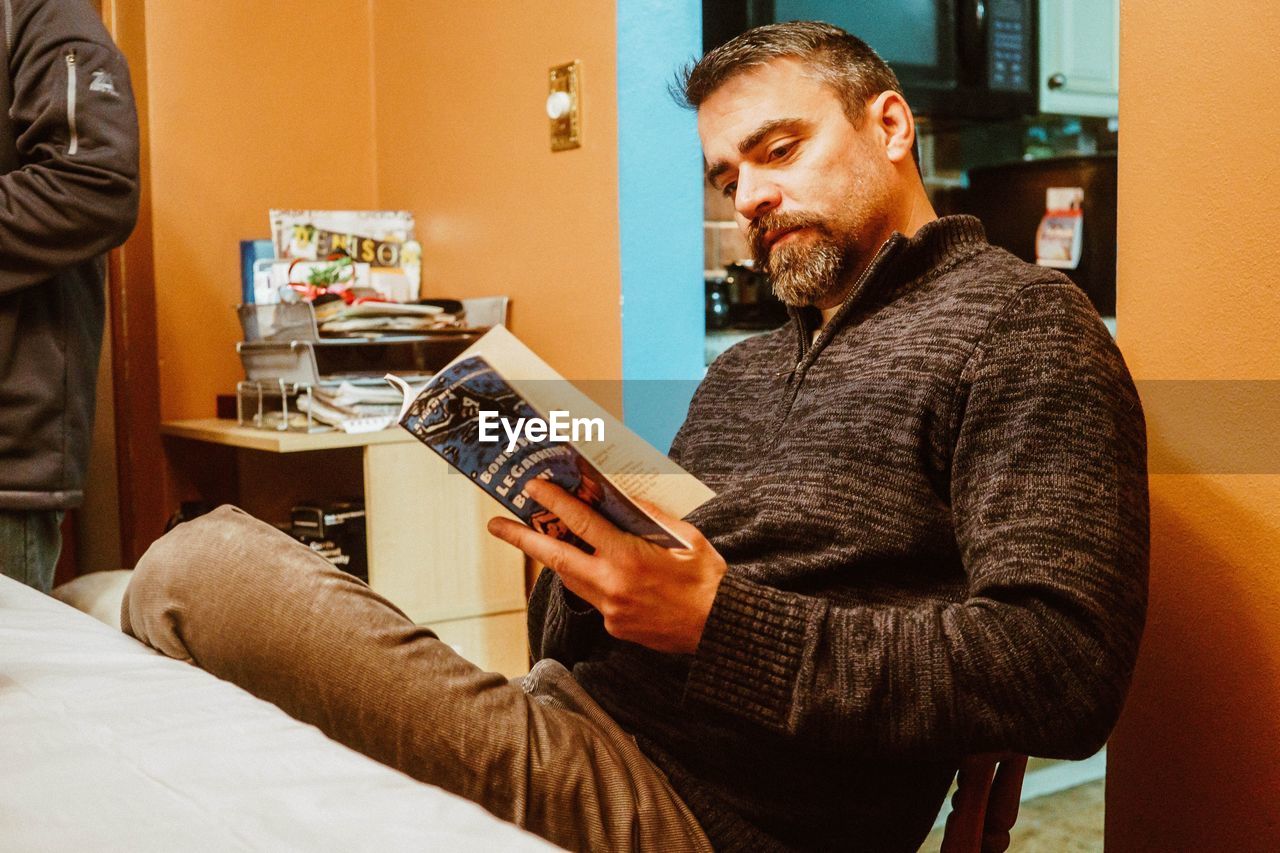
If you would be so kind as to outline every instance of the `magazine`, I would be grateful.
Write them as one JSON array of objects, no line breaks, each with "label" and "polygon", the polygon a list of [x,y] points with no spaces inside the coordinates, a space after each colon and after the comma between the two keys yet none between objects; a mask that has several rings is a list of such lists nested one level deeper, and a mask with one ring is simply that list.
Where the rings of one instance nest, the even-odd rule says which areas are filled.
[{"label": "magazine", "polygon": [[322,261],[334,253],[343,253],[359,264],[367,264],[368,285],[388,299],[399,302],[410,302],[419,298],[421,279],[421,247],[414,237],[414,217],[408,211],[362,211],[270,209],[270,219],[274,249],[277,260],[293,260]]},{"label": "magazine", "polygon": [[534,478],[548,479],[584,501],[619,528],[666,548],[682,548],[690,545],[639,506],[632,498],[651,502],[673,516],[682,517],[715,495],[710,489],[659,452],[549,367],[504,327],[496,326],[416,391],[398,377],[386,377],[405,394],[398,423],[532,528],[588,549],[557,517],[523,494],[523,487]]}]

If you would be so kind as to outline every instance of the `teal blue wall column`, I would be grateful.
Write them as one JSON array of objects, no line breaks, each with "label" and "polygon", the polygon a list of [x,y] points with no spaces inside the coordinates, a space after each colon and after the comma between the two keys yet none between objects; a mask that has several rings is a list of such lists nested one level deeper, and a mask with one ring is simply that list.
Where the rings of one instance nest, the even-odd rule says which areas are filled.
[{"label": "teal blue wall column", "polygon": [[704,318],[702,161],[693,112],[678,107],[667,92],[676,70],[701,53],[701,3],[694,0],[617,0],[617,42],[620,236],[622,288],[622,357],[624,418],[628,426],[665,451],[685,415],[691,394],[703,373]]}]

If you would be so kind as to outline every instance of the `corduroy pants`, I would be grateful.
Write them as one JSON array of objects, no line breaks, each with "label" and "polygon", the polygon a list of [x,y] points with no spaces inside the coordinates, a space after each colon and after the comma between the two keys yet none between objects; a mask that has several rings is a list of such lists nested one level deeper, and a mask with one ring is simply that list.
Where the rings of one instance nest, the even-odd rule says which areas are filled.
[{"label": "corduroy pants", "polygon": [[323,730],[329,737],[409,775],[475,801],[497,815],[566,848],[581,850],[710,850],[710,846],[692,814],[659,771],[556,661],[541,661],[519,682],[479,670],[366,586],[274,528],[234,508],[226,507],[181,525],[154,543],[138,564],[123,603],[122,628],[168,656],[191,662]]}]

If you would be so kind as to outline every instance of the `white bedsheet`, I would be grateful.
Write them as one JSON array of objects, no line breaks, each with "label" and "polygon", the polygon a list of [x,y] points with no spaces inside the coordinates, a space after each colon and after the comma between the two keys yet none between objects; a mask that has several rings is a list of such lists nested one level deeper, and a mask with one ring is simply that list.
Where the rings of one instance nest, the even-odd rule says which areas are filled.
[{"label": "white bedsheet", "polygon": [[495,818],[475,804],[416,781],[344,747],[255,697],[194,667],[160,656],[136,641],[59,602],[0,575],[0,851],[299,851],[500,850],[549,849],[541,840]]}]

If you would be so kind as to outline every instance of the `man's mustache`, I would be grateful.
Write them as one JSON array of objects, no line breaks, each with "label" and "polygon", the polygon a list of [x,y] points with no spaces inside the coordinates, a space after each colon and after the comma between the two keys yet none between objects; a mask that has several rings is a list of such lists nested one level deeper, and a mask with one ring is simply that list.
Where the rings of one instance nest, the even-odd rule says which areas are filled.
[{"label": "man's mustache", "polygon": [[811,227],[823,232],[827,231],[825,221],[819,217],[811,214],[784,212],[770,212],[761,215],[748,224],[747,239],[757,266],[761,267],[766,263],[769,255],[769,249],[765,238],[769,233],[781,230]]}]

